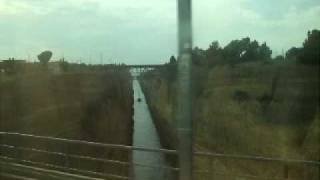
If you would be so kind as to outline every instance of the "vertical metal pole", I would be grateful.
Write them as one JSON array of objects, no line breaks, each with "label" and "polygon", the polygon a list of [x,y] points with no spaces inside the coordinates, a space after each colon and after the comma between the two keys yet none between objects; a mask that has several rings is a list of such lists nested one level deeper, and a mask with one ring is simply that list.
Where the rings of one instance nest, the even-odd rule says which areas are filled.
[{"label": "vertical metal pole", "polygon": [[179,53],[177,75],[178,85],[177,108],[176,116],[178,124],[178,134],[179,144],[178,148],[179,152],[179,163],[180,169],[179,180],[192,180],[192,105],[191,82],[191,71],[192,63],[191,59],[192,45],[192,39],[191,0],[178,0],[178,26],[179,48]]}]

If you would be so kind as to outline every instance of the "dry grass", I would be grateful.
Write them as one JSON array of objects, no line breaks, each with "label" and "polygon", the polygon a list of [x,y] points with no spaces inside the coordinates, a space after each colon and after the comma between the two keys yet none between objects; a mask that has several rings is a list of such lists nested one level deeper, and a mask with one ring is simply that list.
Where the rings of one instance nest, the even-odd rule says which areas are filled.
[{"label": "dry grass", "polygon": [[[53,74],[47,71],[38,70],[14,75],[9,75],[1,74],[0,91],[0,130],[34,134],[39,135],[61,137],[65,138],[87,140],[108,143],[131,145],[132,121],[132,97],[131,78],[129,72],[125,70],[117,71],[88,71]],[[7,139],[0,139],[4,142],[13,143],[18,145],[22,145],[60,151],[92,156],[125,161],[129,161],[129,155],[126,151],[117,153],[112,150],[89,148],[82,146],[67,146],[64,144],[53,145],[47,142],[38,142],[28,139],[18,142],[14,142]],[[71,162],[76,167],[107,172],[114,170],[121,174],[127,174],[127,168],[113,167],[90,162],[80,163],[76,161]],[[53,157],[33,157],[37,160],[45,161],[61,165],[61,158]],[[21,154],[21,158],[30,158],[31,154]]]},{"label": "dry grass", "polygon": [[[249,63],[233,66],[217,66],[212,69],[197,67],[194,71],[195,82],[194,93],[194,145],[199,150],[231,154],[236,154],[312,160],[319,160],[320,149],[318,139],[320,139],[319,124],[319,115],[316,116],[319,106],[319,67],[301,66],[293,64],[278,64]],[[154,78],[144,80],[150,94],[154,94],[150,98],[151,106],[155,107],[163,119],[175,127],[174,116],[172,109],[174,100],[172,98],[177,91],[171,89],[175,82],[168,82],[168,78]],[[215,159],[215,170],[229,173],[256,175],[267,177],[283,177],[284,164],[278,163],[269,163],[228,160],[224,159]],[[297,179],[311,179],[319,176],[319,172],[315,169],[289,165],[289,177]],[[208,169],[210,164],[207,159],[195,159],[195,168]],[[234,99],[234,95],[238,90],[248,95],[241,101]],[[218,179],[233,179],[235,177],[217,176]],[[199,179],[209,178],[199,174]]]}]

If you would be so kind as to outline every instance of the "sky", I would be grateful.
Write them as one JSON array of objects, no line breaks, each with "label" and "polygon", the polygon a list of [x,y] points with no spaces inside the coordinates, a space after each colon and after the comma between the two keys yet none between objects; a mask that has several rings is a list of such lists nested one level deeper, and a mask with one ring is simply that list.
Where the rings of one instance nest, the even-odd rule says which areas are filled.
[{"label": "sky", "polygon": [[[168,61],[169,57],[177,54],[177,9],[176,0],[55,0],[0,0],[0,59],[14,58],[36,60],[36,56],[42,51],[50,49],[53,53],[53,59],[57,60],[63,57],[68,61],[74,62],[97,63],[155,64]],[[218,40],[222,46],[234,39],[239,39],[248,36],[261,42],[267,42],[273,51],[275,55],[280,54],[293,46],[301,46],[309,29],[320,29],[320,1],[316,0],[200,0],[193,0],[193,29],[194,45],[205,49],[212,41]]]}]

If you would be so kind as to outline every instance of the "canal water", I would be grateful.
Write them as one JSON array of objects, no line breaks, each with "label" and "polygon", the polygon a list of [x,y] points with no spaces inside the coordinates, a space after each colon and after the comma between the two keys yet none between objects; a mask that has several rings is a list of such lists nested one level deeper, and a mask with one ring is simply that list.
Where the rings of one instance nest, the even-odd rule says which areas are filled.
[{"label": "canal water", "polygon": [[[160,140],[147,104],[139,82],[135,79],[133,80],[134,100],[134,126],[133,141],[133,145],[137,147],[141,147],[159,149],[161,148]],[[133,172],[134,180],[165,180],[172,179],[168,177],[169,173],[165,170],[160,168],[152,168],[141,166],[134,165]],[[164,154],[160,153],[139,151],[133,151],[133,155],[132,159],[134,164],[141,164],[149,166],[166,166],[165,158]]]}]

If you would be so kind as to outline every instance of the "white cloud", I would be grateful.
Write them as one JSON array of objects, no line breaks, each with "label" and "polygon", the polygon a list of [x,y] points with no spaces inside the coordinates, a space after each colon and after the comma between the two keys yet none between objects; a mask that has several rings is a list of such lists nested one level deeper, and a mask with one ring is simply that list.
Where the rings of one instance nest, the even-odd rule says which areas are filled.
[{"label": "white cloud", "polygon": [[[219,40],[224,45],[228,43],[232,40],[248,36],[261,42],[266,41],[275,52],[279,52],[283,49],[285,50],[293,46],[300,46],[306,37],[306,32],[311,29],[320,28],[320,22],[318,18],[320,14],[320,2],[309,4],[303,8],[300,4],[303,0],[285,1],[280,4],[283,10],[280,14],[272,14],[280,3],[277,1],[271,0],[267,2],[260,2],[249,0],[227,0],[215,2],[208,0],[204,0],[200,1],[194,1],[194,33],[195,43],[201,47],[206,48],[212,40]],[[260,7],[258,8],[252,8],[254,3]]]},{"label": "white cloud", "polygon": [[0,17],[0,26],[6,27],[0,30],[0,34],[5,34],[0,40],[8,42],[6,46],[0,45],[0,58],[5,58],[9,56],[25,56],[27,50],[35,57],[36,53],[44,49],[50,49],[54,51],[54,58],[59,58],[63,55],[74,59],[80,57],[88,59],[90,56],[96,59],[102,51],[106,58],[118,59],[130,63],[138,62],[141,63],[155,63],[166,60],[171,54],[175,53],[176,45],[176,3],[170,0],[142,0],[138,1],[132,0],[112,0],[108,1],[100,0],[57,0],[53,1],[49,0],[0,0],[0,6],[1,10]]},{"label": "white cloud", "polygon": [[[11,56],[26,57],[26,51],[34,56],[44,49],[54,50],[55,59],[64,55],[73,59],[78,58],[99,57],[100,51],[108,58],[124,60],[128,63],[162,62],[176,52],[176,34],[177,30],[176,21],[176,0],[171,0],[0,0],[0,59]],[[200,0],[193,2],[193,13],[195,45],[205,48],[214,40],[218,40],[224,45],[232,40],[248,36],[259,41],[266,41],[275,50],[280,52],[282,48],[286,49],[292,46],[300,46],[306,35],[307,30],[320,27],[320,23],[317,18],[320,14],[320,3],[315,0],[309,0],[307,4],[300,0],[284,0],[280,2],[273,0],[267,1],[245,0]]]}]

